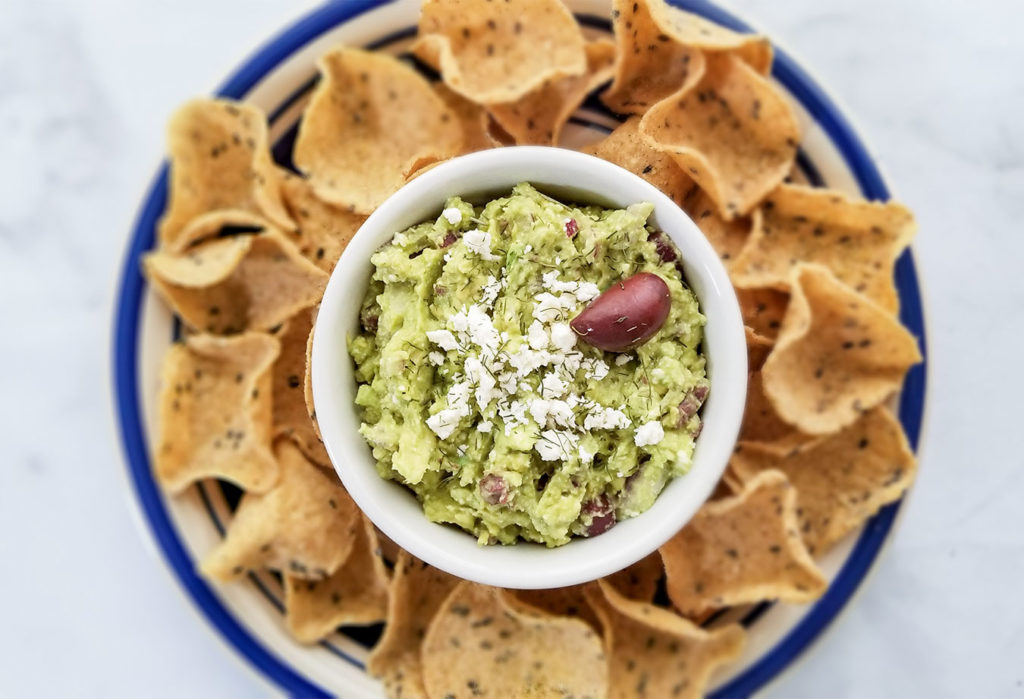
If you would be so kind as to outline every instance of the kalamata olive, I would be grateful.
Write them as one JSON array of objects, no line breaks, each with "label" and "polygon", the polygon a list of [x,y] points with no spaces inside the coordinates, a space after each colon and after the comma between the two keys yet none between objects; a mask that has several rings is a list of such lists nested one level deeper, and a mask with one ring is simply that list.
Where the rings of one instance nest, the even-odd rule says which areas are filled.
[{"label": "kalamata olive", "polygon": [[677,427],[680,428],[687,423],[692,416],[696,414],[701,407],[708,394],[709,388],[708,384],[699,384],[687,392],[678,407]]},{"label": "kalamata olive", "polygon": [[670,311],[671,299],[667,284],[657,275],[644,272],[612,285],[591,302],[570,324],[572,328],[583,341],[602,350],[613,352],[621,352],[633,349],[652,337],[662,327]]},{"label": "kalamata olive", "polygon": [[607,531],[615,525],[616,521],[615,513],[610,500],[605,494],[583,504],[581,508],[582,515],[590,517],[590,522],[586,530],[585,536],[590,537],[599,535]]},{"label": "kalamata olive", "polygon": [[510,495],[505,479],[497,474],[487,474],[481,480],[479,485],[481,496],[485,502],[494,505],[505,504],[509,501]]},{"label": "kalamata olive", "polygon": [[656,251],[663,262],[675,262],[678,258],[678,253],[672,241],[661,231],[655,231],[648,236],[648,240],[655,243]]}]

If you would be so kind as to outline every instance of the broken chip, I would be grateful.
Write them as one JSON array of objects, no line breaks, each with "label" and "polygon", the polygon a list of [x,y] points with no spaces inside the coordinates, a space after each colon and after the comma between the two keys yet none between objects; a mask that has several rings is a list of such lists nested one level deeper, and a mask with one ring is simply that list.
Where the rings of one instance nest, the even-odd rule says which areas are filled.
[{"label": "broken chip", "polygon": [[173,345],[165,356],[163,365],[158,444],[154,454],[154,470],[161,484],[172,492],[180,492],[193,482],[206,478],[221,478],[252,492],[266,491],[277,482],[278,468],[271,451],[271,366],[279,352],[279,343],[274,337],[261,333],[247,333],[229,338],[195,335]]},{"label": "broken chip", "polygon": [[293,156],[296,166],[307,175],[316,195],[325,201],[358,214],[369,214],[385,199],[404,184],[406,175],[429,162],[454,156],[462,144],[461,128],[455,115],[419,73],[393,56],[354,49],[340,48],[324,54],[319,61],[321,80],[313,95],[300,125]]},{"label": "broken chip", "polygon": [[738,288],[768,287],[788,291],[792,267],[801,262],[818,263],[829,267],[839,280],[894,313],[898,308],[898,295],[893,282],[895,260],[911,241],[916,229],[913,216],[905,207],[894,202],[869,202],[832,190],[784,184],[771,193],[759,209],[752,234],[729,272]]},{"label": "broken chip", "polygon": [[281,350],[273,368],[273,421],[275,434],[284,434],[293,439],[309,460],[330,469],[331,462],[324,446],[315,431],[306,406],[305,397],[305,381],[308,339],[312,331],[311,311],[307,309],[300,312],[287,321],[279,335]]},{"label": "broken chip", "polygon": [[427,695],[423,684],[423,669],[420,657],[420,649],[428,627],[437,612],[460,580],[411,556],[407,552],[399,550],[391,583],[386,623],[383,634],[367,659],[367,669],[372,675],[381,678],[391,697],[419,697]]},{"label": "broken chip", "polygon": [[731,460],[730,469],[742,482],[750,481],[763,471],[771,469],[783,472],[796,489],[799,529],[810,553],[820,556],[844,535],[858,527],[885,505],[899,499],[915,478],[916,463],[900,424],[887,408],[879,407],[867,412],[854,423],[836,434],[787,451],[779,451],[771,446],[742,442]]},{"label": "broken chip", "polygon": [[605,696],[607,683],[605,655],[599,635],[585,623],[577,619],[542,615],[503,590],[464,581],[455,588],[430,624],[421,650],[424,684],[428,696],[460,696],[478,695],[498,697],[529,696]]},{"label": "broken chip", "polygon": [[546,81],[564,76],[578,76],[584,74],[587,65],[582,32],[571,12],[559,0],[517,0],[515,4],[478,0],[427,0],[422,4],[419,26],[419,40],[413,51],[440,71],[447,86],[478,104],[497,104],[515,101],[537,88]]},{"label": "broken chip", "polygon": [[357,528],[360,524],[359,510],[334,475],[310,463],[290,439],[278,439],[274,445],[274,454],[280,468],[280,479],[272,489],[264,493],[245,492],[223,539],[203,560],[201,568],[204,575],[221,580],[234,579],[248,571],[267,568],[306,580],[324,580],[337,570],[347,558],[355,545]]},{"label": "broken chip", "polygon": [[615,56],[614,44],[608,40],[599,40],[586,44],[587,70],[583,75],[554,78],[550,79],[534,90],[513,102],[489,105],[487,109],[494,119],[514,140],[516,144],[554,145],[558,143],[562,129],[589,93],[610,79]]},{"label": "broken chip", "polygon": [[792,295],[777,340],[762,369],[764,390],[780,418],[809,434],[829,434],[854,422],[860,414],[881,403],[899,388],[908,369],[922,359],[915,339],[889,312],[840,282],[830,270],[822,266],[802,264],[794,271],[791,283]]},{"label": "broken chip", "polygon": [[202,215],[213,213],[238,225],[249,225],[255,217],[265,218],[280,228],[290,229],[294,226],[283,205],[281,194],[281,175],[271,158],[268,145],[266,118],[261,111],[251,105],[220,99],[197,99],[184,104],[172,117],[168,130],[168,145],[171,161],[168,210],[158,225],[161,246],[175,250],[197,237],[191,226],[208,227],[208,223],[199,219]]},{"label": "broken chip", "polygon": [[791,109],[773,85],[748,64],[734,54],[709,54],[705,55],[706,67],[699,81],[684,88],[653,106],[643,116],[639,129],[653,146],[672,155],[682,168],[708,195],[716,204],[721,217],[728,221],[751,211],[761,199],[782,182],[795,160],[799,130]]},{"label": "broken chip", "polygon": [[624,597],[610,585],[603,581],[587,589],[587,598],[601,620],[609,666],[609,699],[630,699],[636,697],[671,697],[696,698],[704,696],[709,679],[716,668],[738,657],[744,645],[746,635],[741,625],[735,624],[713,629],[704,629],[693,622],[666,609]]},{"label": "broken chip", "polygon": [[359,523],[354,532],[354,541],[351,551],[339,568],[324,580],[310,580],[297,577],[289,573],[284,573],[286,624],[290,633],[302,643],[314,643],[328,636],[338,627],[367,625],[385,620],[388,601],[388,576],[378,550],[376,534],[373,525],[359,513]]},{"label": "broken chip", "polygon": [[329,275],[303,257],[281,232],[271,229],[257,234],[242,234],[207,241],[180,253],[162,252],[151,253],[144,258],[144,268],[149,279],[175,312],[191,327],[210,333],[230,334],[248,330],[269,330],[299,311],[320,301]]},{"label": "broken chip", "polygon": [[809,555],[798,530],[795,490],[780,471],[765,471],[748,481],[738,496],[706,503],[686,526],[660,549],[666,571],[668,595],[677,609],[685,615],[699,615],[711,609],[776,599],[791,602],[806,602],[817,598],[825,589],[826,581]]}]

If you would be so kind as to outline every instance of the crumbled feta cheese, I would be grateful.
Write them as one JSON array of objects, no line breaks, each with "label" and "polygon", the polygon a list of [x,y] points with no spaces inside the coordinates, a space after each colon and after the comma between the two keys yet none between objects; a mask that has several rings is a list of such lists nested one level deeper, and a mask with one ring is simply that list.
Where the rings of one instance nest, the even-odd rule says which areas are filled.
[{"label": "crumbled feta cheese", "polygon": [[601,406],[597,406],[588,413],[584,420],[584,429],[588,431],[595,429],[617,429],[629,427],[630,422],[627,416],[620,410]]},{"label": "crumbled feta cheese", "polygon": [[441,365],[445,359],[445,355],[440,352],[435,351],[431,351],[428,355],[428,359],[432,364],[437,365]]},{"label": "crumbled feta cheese", "polygon": [[664,437],[664,431],[662,425],[657,421],[650,421],[638,427],[635,432],[634,441],[636,446],[640,447],[654,445],[658,444]]},{"label": "crumbled feta cheese", "polygon": [[496,388],[496,381],[494,377],[477,357],[469,356],[464,363],[465,375],[476,388],[474,394],[481,413],[485,410],[491,402],[501,396],[501,391]]},{"label": "crumbled feta cheese", "polygon": [[459,421],[462,416],[460,411],[451,408],[447,408],[428,418],[426,422],[427,425],[441,440],[449,438],[458,425]]},{"label": "crumbled feta cheese", "polygon": [[609,372],[609,367],[603,360],[594,358],[592,359],[586,359],[581,362],[584,369],[586,378],[598,381],[602,380]]},{"label": "crumbled feta cheese", "polygon": [[502,287],[502,283],[492,275],[488,277],[487,283],[483,287],[481,291],[481,302],[486,306],[492,306],[496,301]]},{"label": "crumbled feta cheese", "polygon": [[565,316],[567,311],[574,311],[577,305],[575,297],[568,294],[555,295],[547,292],[543,292],[535,296],[535,304],[533,312],[533,317],[545,324],[551,323]]},{"label": "crumbled feta cheese", "polygon": [[464,415],[468,415],[469,411],[469,400],[471,388],[470,383],[465,381],[461,381],[453,384],[449,389],[446,396],[447,403],[449,408],[458,410]]},{"label": "crumbled feta cheese", "polygon": [[469,250],[485,260],[495,260],[500,259],[491,253],[491,236],[489,232],[482,231],[478,229],[474,229],[465,233],[462,239]]},{"label": "crumbled feta cheese", "polygon": [[579,369],[584,356],[581,352],[573,351],[565,354],[562,360],[562,366],[569,375],[574,375]]},{"label": "crumbled feta cheese", "polygon": [[543,461],[569,460],[571,452],[576,450],[578,439],[574,434],[552,430],[543,430],[534,447]]},{"label": "crumbled feta cheese", "polygon": [[569,351],[575,346],[576,340],[576,334],[568,323],[559,322],[552,325],[550,331],[552,344],[559,350],[564,353]]},{"label": "crumbled feta cheese", "polygon": [[547,416],[549,421],[557,425],[567,429],[576,429],[575,418],[572,405],[568,402],[564,400],[553,399],[548,402],[548,412]]},{"label": "crumbled feta cheese", "polygon": [[554,373],[547,373],[541,381],[541,393],[542,397],[547,399],[560,398],[564,395],[567,389],[567,383],[563,381]]},{"label": "crumbled feta cheese", "polygon": [[532,251],[533,249],[532,244],[527,244],[524,248],[524,253],[528,253]]},{"label": "crumbled feta cheese", "polygon": [[508,363],[515,369],[519,378],[523,378],[533,372],[537,369],[549,363],[551,356],[547,351],[541,350],[538,351],[532,350],[527,347],[521,347],[516,351],[508,356]]},{"label": "crumbled feta cheese", "polygon": [[600,290],[597,285],[591,282],[581,282],[575,291],[575,295],[578,301],[582,303],[588,302],[600,295]]},{"label": "crumbled feta cheese", "polygon": [[588,451],[585,446],[581,445],[578,448],[578,454],[580,459],[583,464],[591,464],[594,458],[594,454]]},{"label": "crumbled feta cheese", "polygon": [[529,410],[531,417],[536,424],[540,427],[546,426],[548,410],[550,404],[549,401],[541,398],[531,400],[529,406]]},{"label": "crumbled feta cheese", "polygon": [[426,335],[429,340],[446,351],[455,350],[459,348],[458,344],[452,332],[442,329],[438,330],[427,331]]},{"label": "crumbled feta cheese", "polygon": [[529,346],[535,350],[542,350],[547,348],[548,344],[548,337],[543,326],[539,321],[535,320],[531,324],[528,329],[527,336]]},{"label": "crumbled feta cheese", "polygon": [[477,426],[477,431],[484,433],[490,433],[493,427],[492,421],[481,421]]},{"label": "crumbled feta cheese", "polygon": [[618,354],[615,359],[614,362],[616,366],[622,366],[628,363],[632,359],[631,355],[627,354]]},{"label": "crumbled feta cheese", "polygon": [[456,225],[462,221],[462,212],[457,208],[454,207],[444,208],[441,215],[452,225]]}]

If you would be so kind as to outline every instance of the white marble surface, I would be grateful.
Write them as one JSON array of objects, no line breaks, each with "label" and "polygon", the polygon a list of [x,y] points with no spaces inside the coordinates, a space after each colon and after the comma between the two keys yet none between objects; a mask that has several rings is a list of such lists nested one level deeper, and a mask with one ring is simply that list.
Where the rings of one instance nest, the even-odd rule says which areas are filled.
[{"label": "white marble surface", "polygon": [[[129,220],[162,146],[163,122],[176,103],[209,89],[252,47],[309,3],[180,0],[176,2],[0,0],[0,367],[0,583],[4,604],[0,634],[0,696],[245,696],[269,691],[196,617],[153,552],[135,520],[109,417],[107,363],[113,285]],[[775,697],[1024,697],[1024,432],[1020,397],[1024,240],[1020,223],[1024,213],[1024,15],[1013,0],[811,2],[807,0],[741,1],[734,4],[801,57],[850,107],[903,199],[917,211],[921,226],[917,252],[926,285],[931,337],[930,413],[921,475],[891,546],[853,606],[803,660],[766,692]]]}]

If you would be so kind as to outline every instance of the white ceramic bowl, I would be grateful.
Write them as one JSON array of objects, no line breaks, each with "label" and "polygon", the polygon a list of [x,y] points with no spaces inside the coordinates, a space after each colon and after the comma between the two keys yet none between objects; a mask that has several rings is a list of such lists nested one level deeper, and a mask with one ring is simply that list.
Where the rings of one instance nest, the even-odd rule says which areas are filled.
[{"label": "white ceramic bowl", "polygon": [[[747,359],[743,325],[735,294],[720,259],[692,220],[666,196],[641,178],[613,164],[579,152],[547,147],[510,147],[477,152],[444,163],[420,175],[389,198],[363,224],[342,255],[330,279],[316,322],[312,354],[312,386],[318,421],[326,447],[341,480],[359,506],[386,535],[415,556],[454,575],[485,584],[522,589],[560,587],[592,580],[615,572],[648,555],[683,527],[712,492],[728,461],[739,430],[746,395]],[[621,522],[599,537],[576,539],[556,549],[522,542],[512,546],[479,546],[474,537],[456,528],[428,521],[412,492],[400,484],[378,477],[370,449],[360,434],[354,399],[357,387],[346,345],[348,335],[358,332],[360,306],[372,273],[371,254],[400,230],[437,217],[448,197],[458,195],[473,201],[505,194],[516,184],[525,181],[562,200],[620,208],[642,201],[654,203],[652,223],[671,237],[681,252],[685,276],[707,318],[704,347],[712,389],[703,408],[703,429],[697,441],[691,471],[671,481],[648,512]]]}]

